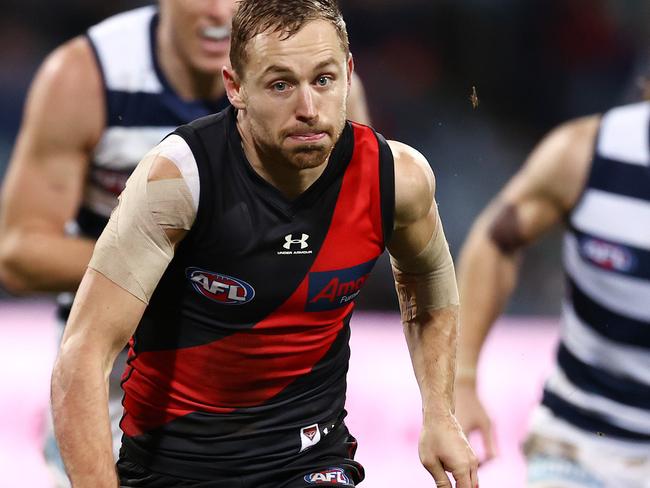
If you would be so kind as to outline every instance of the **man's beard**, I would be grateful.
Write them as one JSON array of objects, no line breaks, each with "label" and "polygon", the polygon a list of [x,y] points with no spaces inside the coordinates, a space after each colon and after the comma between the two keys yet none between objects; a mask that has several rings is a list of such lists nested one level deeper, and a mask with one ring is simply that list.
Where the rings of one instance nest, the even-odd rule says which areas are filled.
[{"label": "man's beard", "polygon": [[292,166],[301,169],[305,169],[317,167],[324,163],[329,156],[333,147],[333,144],[326,144],[319,143],[315,144],[308,144],[297,146],[293,146],[290,148],[281,148],[281,152],[284,159],[289,162]]},{"label": "man's beard", "polygon": [[[331,126],[327,127],[304,127],[305,132],[323,133],[328,134],[324,141],[318,141],[310,143],[306,142],[303,144],[294,144],[288,147],[283,144],[273,144],[268,142],[268,139],[261,137],[252,137],[259,153],[263,160],[271,161],[300,170],[318,167],[326,162],[334,146],[342,133],[343,127],[339,129]],[[290,134],[296,132],[295,129],[281,134],[280,141],[285,141]]]}]

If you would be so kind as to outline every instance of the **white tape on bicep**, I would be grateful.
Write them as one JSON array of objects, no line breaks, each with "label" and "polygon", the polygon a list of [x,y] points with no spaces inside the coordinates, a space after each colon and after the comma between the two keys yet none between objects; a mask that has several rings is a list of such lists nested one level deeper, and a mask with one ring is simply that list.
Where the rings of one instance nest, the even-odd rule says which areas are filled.
[{"label": "white tape on bicep", "polygon": [[99,272],[142,301],[148,303],[161,277],[174,255],[174,249],[164,229],[190,229],[196,214],[189,189],[182,178],[152,181],[147,181],[151,167],[158,153],[148,156],[141,162],[128,180],[126,188],[120,196],[118,205],[111,215],[109,223],[97,242],[89,267]]}]

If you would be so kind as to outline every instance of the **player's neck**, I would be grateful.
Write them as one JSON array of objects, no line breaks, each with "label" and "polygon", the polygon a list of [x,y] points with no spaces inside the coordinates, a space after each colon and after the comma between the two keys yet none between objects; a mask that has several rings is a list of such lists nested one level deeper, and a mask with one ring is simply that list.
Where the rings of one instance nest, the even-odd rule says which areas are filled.
[{"label": "player's neck", "polygon": [[287,199],[292,200],[296,198],[310,187],[326,169],[328,157],[318,166],[307,168],[299,168],[286,161],[263,154],[259,146],[255,144],[246,120],[238,116],[237,128],[241,137],[243,150],[247,160],[257,174],[281,192]]},{"label": "player's neck", "polygon": [[160,67],[168,83],[183,100],[214,100],[223,96],[225,92],[221,73],[208,73],[199,71],[194,68],[182,57],[168,37],[162,34],[159,29],[157,43],[157,56]]}]

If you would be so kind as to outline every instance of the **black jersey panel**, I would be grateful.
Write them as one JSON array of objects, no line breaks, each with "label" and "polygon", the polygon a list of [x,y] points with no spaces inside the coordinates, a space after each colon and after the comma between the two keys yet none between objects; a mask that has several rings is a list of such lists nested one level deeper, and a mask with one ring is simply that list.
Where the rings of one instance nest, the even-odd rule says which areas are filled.
[{"label": "black jersey panel", "polygon": [[391,149],[384,137],[380,134],[376,133],[379,146],[379,171],[382,219],[382,225],[384,241],[384,245],[388,244],[392,236],[394,225],[395,195],[395,180],[394,157]]}]

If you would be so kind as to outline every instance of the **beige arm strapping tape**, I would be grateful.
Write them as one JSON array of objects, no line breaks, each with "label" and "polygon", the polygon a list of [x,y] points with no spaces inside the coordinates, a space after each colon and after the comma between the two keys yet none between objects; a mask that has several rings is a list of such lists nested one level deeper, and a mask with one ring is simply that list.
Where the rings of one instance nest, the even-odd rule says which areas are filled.
[{"label": "beige arm strapping tape", "polygon": [[459,298],[453,262],[440,220],[438,220],[436,227],[428,243],[422,251],[414,257],[398,260],[391,256],[391,261],[401,313],[401,318],[404,323],[411,321],[421,312],[428,310],[434,310],[459,304]]},{"label": "beige arm strapping tape", "polygon": [[173,257],[174,249],[164,229],[190,229],[196,216],[191,193],[183,178],[148,181],[148,175],[158,153],[151,153],[139,164],[128,180],[125,189],[120,196],[118,205],[113,211],[106,227],[96,244],[89,266],[144,302],[148,303],[161,277]]}]

